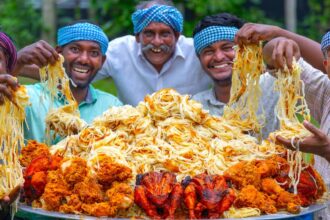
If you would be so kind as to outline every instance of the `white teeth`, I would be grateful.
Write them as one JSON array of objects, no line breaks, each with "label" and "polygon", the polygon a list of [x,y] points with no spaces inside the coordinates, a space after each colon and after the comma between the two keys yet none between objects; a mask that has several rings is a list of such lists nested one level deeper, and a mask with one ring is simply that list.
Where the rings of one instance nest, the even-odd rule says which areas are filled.
[{"label": "white teeth", "polygon": [[223,68],[229,65],[227,64],[220,64],[222,65],[212,66],[215,68]]},{"label": "white teeth", "polygon": [[161,49],[160,48],[156,49],[157,48],[152,48],[151,50],[156,53],[162,52],[161,51]]},{"label": "white teeth", "polygon": [[88,71],[88,69],[87,69],[73,68],[74,71],[81,73],[87,73]]}]

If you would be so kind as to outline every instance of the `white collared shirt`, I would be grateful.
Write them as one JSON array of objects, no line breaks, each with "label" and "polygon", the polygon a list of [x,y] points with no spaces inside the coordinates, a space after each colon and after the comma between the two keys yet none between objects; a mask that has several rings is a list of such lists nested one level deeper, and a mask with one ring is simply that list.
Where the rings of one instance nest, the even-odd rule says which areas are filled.
[{"label": "white collared shirt", "polygon": [[180,93],[193,95],[208,88],[211,84],[211,80],[203,70],[195,53],[192,38],[187,38],[181,35],[177,42],[174,54],[164,65],[160,73],[146,60],[141,51],[141,46],[136,40],[134,36],[129,35],[111,40],[106,54],[107,58],[102,68],[97,74],[96,79],[100,79],[111,76],[114,81],[117,89],[119,99],[125,104],[129,104],[135,106],[144,99],[147,94],[151,94],[163,88],[174,88]]}]

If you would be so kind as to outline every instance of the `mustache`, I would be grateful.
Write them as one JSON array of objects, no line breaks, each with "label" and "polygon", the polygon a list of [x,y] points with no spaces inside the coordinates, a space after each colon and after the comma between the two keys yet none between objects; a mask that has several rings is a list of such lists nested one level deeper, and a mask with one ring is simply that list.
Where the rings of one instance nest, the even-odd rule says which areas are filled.
[{"label": "mustache", "polygon": [[142,46],[142,51],[144,52],[151,49],[160,49],[164,52],[166,53],[170,52],[171,47],[170,49],[170,47],[166,45],[162,45],[158,47],[155,46],[151,44],[146,44],[148,45]]}]

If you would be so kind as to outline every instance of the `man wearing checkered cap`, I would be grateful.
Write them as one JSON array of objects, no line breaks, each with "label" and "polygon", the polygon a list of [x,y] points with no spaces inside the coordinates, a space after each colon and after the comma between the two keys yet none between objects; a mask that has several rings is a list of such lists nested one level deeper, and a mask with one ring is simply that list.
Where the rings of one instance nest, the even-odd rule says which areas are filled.
[{"label": "man wearing checkered cap", "polygon": [[[213,79],[214,84],[212,88],[197,94],[192,98],[202,103],[204,108],[209,110],[211,114],[219,116],[223,115],[224,108],[230,97],[232,70],[232,66],[235,55],[233,47],[235,45],[234,40],[235,36],[238,31],[244,24],[242,20],[233,15],[225,13],[215,15],[206,17],[199,22],[194,31],[194,41],[195,51],[205,72]],[[267,124],[262,130],[263,138],[266,138],[270,132],[274,131],[278,126],[278,121],[276,118],[274,111],[278,98],[278,94],[274,94],[269,88],[272,88],[274,83],[273,77],[269,74],[264,74],[261,78],[260,82],[263,96],[266,97],[267,102],[261,104],[263,108],[259,108],[258,114],[261,114],[264,109]]]},{"label": "man wearing checkered cap", "polygon": [[[233,47],[236,43],[256,43],[260,40],[270,40],[275,37],[282,36],[295,40],[299,46],[303,46],[311,49],[308,51],[301,50],[302,55],[308,60],[312,61],[315,65],[323,67],[320,61],[321,53],[317,48],[319,44],[313,41],[275,26],[260,24],[245,23],[240,19],[235,16],[228,13],[223,13],[211,16],[207,16],[200,21],[195,28],[193,36],[194,40],[195,51],[205,72],[211,77],[214,83],[213,88],[202,92],[192,97],[202,103],[204,108],[208,109],[212,115],[223,115],[223,110],[230,97],[232,70],[232,66],[235,55]],[[265,126],[262,130],[262,134],[264,138],[268,137],[268,134],[278,128],[278,120],[274,113],[274,109],[277,103],[278,95],[272,91],[274,79],[270,74],[267,73],[262,75],[260,82],[263,96],[261,97],[258,114],[261,114],[264,110],[265,120]]]},{"label": "man wearing checkered cap", "polygon": [[[305,98],[313,118],[320,124],[320,128],[317,128],[309,122],[304,121],[304,126],[310,131],[312,135],[305,138],[299,145],[301,151],[315,154],[315,161],[314,166],[321,175],[324,180],[326,185],[329,187],[330,183],[330,109],[330,78],[329,80],[330,70],[329,64],[330,60],[330,31],[327,31],[323,37],[321,43],[321,50],[324,56],[323,61],[324,67],[328,74],[328,76],[322,72],[314,68],[306,62],[302,63],[303,72],[301,73],[301,77],[305,84]],[[314,219],[323,220],[330,219],[330,206],[329,203],[325,209],[314,213]],[[291,149],[291,140],[287,140],[281,137],[277,137],[278,141]]]},{"label": "man wearing checkered cap", "polygon": [[211,83],[210,79],[203,70],[194,52],[193,42],[191,38],[187,38],[181,35],[183,28],[183,18],[181,14],[169,1],[158,0],[156,1],[146,1],[137,6],[136,10],[132,15],[132,20],[134,27],[134,36],[129,35],[112,40],[109,44],[107,55],[107,59],[103,67],[99,72],[95,79],[105,78],[110,76],[115,82],[119,98],[126,104],[136,106],[147,94],[151,94],[163,88],[173,88],[182,94],[195,94],[208,88]]},{"label": "man wearing checkered cap", "polygon": [[[97,72],[102,66],[106,58],[106,53],[108,45],[108,38],[99,26],[85,21],[81,21],[73,24],[67,25],[59,29],[57,35],[57,45],[55,49],[45,41],[39,41],[20,50],[18,57],[18,65],[16,65],[16,70],[28,64],[33,64],[37,66],[42,67],[49,63],[53,63],[58,59],[60,53],[64,58],[64,66],[66,73],[70,79],[70,88],[73,95],[79,106],[80,117],[88,123],[89,123],[97,116],[101,115],[104,111],[113,106],[121,106],[122,104],[117,98],[112,95],[94,88],[91,83]],[[33,139],[42,142],[46,142],[45,127],[45,119],[50,107],[57,108],[67,104],[66,100],[61,93],[54,101],[49,97],[48,89],[44,83],[36,83],[35,85],[26,85],[31,105],[26,108],[26,119],[27,125],[24,131],[24,136],[25,140]],[[53,144],[59,141],[61,137],[57,137],[51,142]]]},{"label": "man wearing checkered cap", "polygon": [[[242,26],[242,21],[234,16],[225,13],[212,16],[208,16],[201,21],[194,30],[194,40],[195,50],[202,64],[203,68],[214,81],[214,87],[211,89],[198,94],[192,97],[201,102],[204,108],[209,109],[210,113],[216,115],[222,115],[224,107],[228,101],[230,96],[232,65],[235,54],[233,49],[234,41],[240,43],[256,43],[260,40],[270,40],[276,42],[286,42],[293,44],[290,38],[296,41],[296,48],[290,52],[290,47],[282,47],[287,53],[282,53],[287,55],[293,52],[298,55],[299,46],[302,55],[305,59],[311,62],[316,66],[322,68],[322,55],[319,50],[314,50],[321,47],[316,42],[274,26],[258,24],[246,24]],[[322,131],[316,128],[308,122],[304,122],[305,127],[314,135],[309,137],[300,144],[301,148],[307,146],[307,152],[313,152],[322,155],[330,161],[329,138],[323,132],[328,135],[330,134],[330,81],[326,75],[303,60],[299,59],[298,64],[302,66],[302,79],[305,83],[305,97],[313,117],[320,123]],[[270,74],[266,73],[261,76],[260,83],[262,91],[262,96],[259,105],[263,107],[266,118],[265,126],[262,131],[265,139],[270,131],[271,132],[278,128],[277,118],[274,114],[274,109],[278,99],[278,94],[272,91],[274,79]],[[315,156],[315,167],[322,175],[326,183],[330,183],[329,163],[325,159]],[[328,220],[330,216],[322,213],[316,213],[315,216],[322,217]],[[290,140],[286,140],[280,137],[277,138],[285,145],[290,145]],[[298,219],[312,219],[313,215],[306,215]],[[289,57],[279,57],[282,63],[284,58],[289,61]],[[274,37],[280,35],[285,37],[272,39]]]},{"label": "man wearing checkered cap", "polygon": [[321,49],[323,53],[324,57],[323,64],[329,77],[330,77],[330,28],[322,38],[321,45]]}]

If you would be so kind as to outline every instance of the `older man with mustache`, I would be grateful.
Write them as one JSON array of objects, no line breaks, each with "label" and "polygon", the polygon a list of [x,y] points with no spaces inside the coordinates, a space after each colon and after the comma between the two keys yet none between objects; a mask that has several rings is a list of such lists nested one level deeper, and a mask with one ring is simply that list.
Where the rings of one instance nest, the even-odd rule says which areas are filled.
[{"label": "older man with mustache", "polygon": [[182,94],[195,94],[208,88],[212,82],[202,69],[200,64],[194,52],[193,41],[191,38],[187,38],[181,35],[183,28],[183,18],[181,14],[175,7],[168,5],[168,1],[161,1],[148,1],[139,5],[136,10],[132,15],[135,36],[129,35],[115,39],[109,43],[109,47],[107,53],[107,59],[103,67],[98,73],[95,79],[99,79],[110,76],[114,81],[116,85],[119,99],[124,103],[134,105],[134,106],[144,99],[145,95],[150,94],[160,89],[170,87],[175,89]]}]

